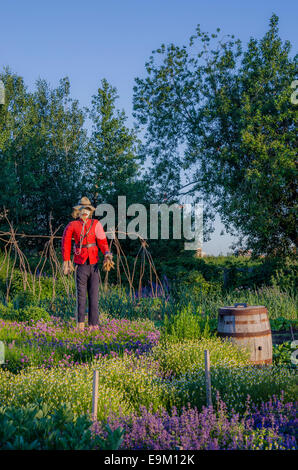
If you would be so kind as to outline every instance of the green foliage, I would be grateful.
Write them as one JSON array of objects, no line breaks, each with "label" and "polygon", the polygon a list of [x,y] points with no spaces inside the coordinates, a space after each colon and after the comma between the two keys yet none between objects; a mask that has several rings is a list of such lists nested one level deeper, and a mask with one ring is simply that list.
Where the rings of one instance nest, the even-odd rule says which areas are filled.
[{"label": "green foliage", "polygon": [[96,434],[95,438],[96,446],[96,450],[118,450],[123,440],[124,434],[125,434],[125,430],[123,428],[119,427],[114,430],[112,430],[108,423],[103,423],[103,429],[107,432],[107,436],[105,439]]},{"label": "green foliage", "polygon": [[295,369],[297,366],[293,365],[291,361],[291,356],[293,352],[293,350],[291,347],[291,341],[288,341],[281,344],[273,346],[273,363],[277,365],[286,365]]},{"label": "green foliage", "polygon": [[182,270],[178,271],[178,279],[179,287],[178,292],[185,287],[191,287],[193,294],[198,295],[203,295],[212,294],[217,291],[219,287],[215,283],[207,282],[202,273],[196,270],[192,270],[189,272]]},{"label": "green foliage", "polygon": [[225,306],[234,305],[235,303],[244,302],[250,305],[265,305],[268,310],[270,320],[281,317],[293,321],[293,326],[297,321],[298,297],[290,292],[283,292],[277,287],[265,287],[257,289],[248,289],[238,288],[225,292],[220,292],[216,294],[203,296],[198,296],[192,293],[192,286],[188,289],[184,289],[180,296],[174,300],[172,304],[168,307],[173,314],[190,303],[192,304],[192,310],[195,312],[197,308],[201,309],[203,314],[208,316],[212,319],[217,319],[218,309]]},{"label": "green foliage", "polygon": [[[219,392],[230,408],[243,412],[248,393],[255,402],[269,399],[273,393],[279,395],[283,389],[287,400],[293,400],[297,393],[297,385],[294,377],[295,369],[289,362],[289,346],[274,347],[274,366],[262,369],[247,365],[248,353],[229,342],[213,336],[217,328],[217,312],[219,307],[242,301],[252,305],[267,305],[272,329],[286,329],[297,324],[297,298],[291,287],[293,263],[284,266],[284,274],[276,276],[271,286],[252,288],[237,287],[233,289],[224,289],[220,279],[226,266],[236,273],[239,266],[260,269],[264,262],[242,258],[228,257],[193,260],[188,256],[181,264],[180,276],[168,298],[137,297],[132,299],[124,287],[114,286],[100,292],[99,303],[102,325],[112,317],[131,320],[116,338],[112,333],[109,342],[126,340],[126,331],[132,330],[135,339],[142,341],[143,335],[154,328],[153,320],[162,330],[161,341],[151,352],[141,357],[125,353],[115,357],[107,356],[95,360],[92,354],[72,352],[65,347],[49,348],[43,342],[41,347],[26,344],[32,337],[18,326],[2,322],[0,338],[6,342],[6,358],[9,362],[0,369],[0,394],[7,406],[23,407],[28,405],[46,403],[51,414],[64,403],[68,404],[75,419],[90,412],[92,385],[92,372],[95,367],[100,372],[98,418],[105,421],[112,412],[128,414],[138,410],[140,405],[148,407],[152,404],[154,411],[164,407],[169,410],[176,405],[179,411],[187,403],[200,407],[206,404],[204,365],[204,349],[210,350],[211,365],[212,399]],[[0,318],[17,321],[29,320],[38,328],[37,322],[54,314],[60,316],[54,333],[51,321],[44,330],[42,325],[43,337],[51,344],[51,334],[58,345],[61,339],[67,346],[81,340],[77,331],[71,327],[75,323],[64,321],[74,315],[75,302],[62,295],[52,299],[48,294],[39,302],[30,293],[21,291],[0,305]],[[98,442],[98,448],[117,448],[122,438],[121,428],[112,435],[107,428],[108,437],[107,442]],[[30,449],[33,441],[26,438],[9,444]],[[93,342],[92,335],[82,334],[86,342]],[[45,279],[50,294],[52,280]],[[102,341],[107,341],[103,327],[101,333]],[[67,445],[76,445],[74,437]]]},{"label": "green foliage", "polygon": [[[274,13],[270,19],[268,30],[262,39],[251,38],[246,48],[232,34],[223,40],[219,29],[213,34],[203,32],[198,24],[188,46],[178,47],[172,43],[154,50],[146,65],[148,76],[142,79],[137,78],[134,90],[134,116],[141,126],[145,126],[147,150],[153,161],[152,174],[160,188],[174,201],[184,188],[180,184],[181,166],[191,175],[192,188],[186,188],[186,193],[204,200],[204,236],[208,236],[215,213],[219,212],[227,231],[242,237],[240,241],[244,248],[253,249],[254,253],[277,253],[293,255],[293,248],[297,242],[295,226],[296,192],[297,111],[289,98],[292,93],[291,82],[296,79],[298,55],[290,56],[291,45],[289,41],[282,42],[278,34],[278,18]],[[183,156],[180,151],[180,144],[186,145]]]},{"label": "green foliage", "polygon": [[178,342],[164,342],[154,348],[153,355],[159,362],[161,368],[164,374],[170,373],[177,377],[204,367],[204,350],[209,350],[211,365],[221,367],[240,367],[248,364],[249,352],[245,349],[240,349],[229,341],[224,341],[219,338],[213,337],[190,340],[186,340]]},{"label": "green foliage", "polygon": [[[59,367],[54,367],[49,369],[31,366],[21,370],[17,375],[9,371],[0,369],[0,393],[4,403],[7,405],[13,405],[17,407],[25,406],[31,404],[46,403],[51,413],[63,404],[68,403],[74,415],[78,417],[91,411],[92,395],[92,381],[93,371],[92,366],[79,365],[71,368]],[[131,406],[125,399],[123,393],[112,386],[108,387],[102,379],[100,384],[98,396],[98,420],[106,419],[112,411],[119,413],[129,413]],[[104,370],[100,373],[104,375]]]},{"label": "green foliage", "polygon": [[19,321],[31,321],[36,322],[42,320],[46,321],[50,320],[50,316],[49,314],[44,308],[32,305],[31,307],[30,305],[25,307],[18,310],[14,310],[12,314],[11,315],[12,319]]},{"label": "green foliage", "polygon": [[10,320],[14,318],[15,314],[15,312],[13,304],[10,302],[5,305],[5,304],[0,303],[0,318],[7,320]]},{"label": "green foliage", "polygon": [[120,286],[110,286],[106,292],[104,289],[100,291],[99,302],[99,311],[107,315],[111,315],[115,318],[126,318],[132,320],[138,318],[144,319],[146,318],[159,323],[164,318],[164,314],[167,309],[167,302],[165,298],[145,297],[134,297],[130,295],[128,290]]},{"label": "green foliage", "polygon": [[297,261],[289,258],[254,258],[230,255],[226,256],[209,256],[205,258],[197,258],[191,253],[185,251],[172,258],[166,260],[158,258],[156,262],[159,271],[169,277],[175,288],[182,286],[195,288],[198,285],[198,294],[208,292],[216,295],[220,290],[227,291],[237,288],[259,288],[265,286],[278,286],[282,291],[290,292],[294,295],[297,290]]},{"label": "green foliage", "polygon": [[[61,298],[67,298],[67,305],[71,304],[71,299],[66,295],[65,284],[65,279],[63,280],[59,274],[56,278],[44,272],[42,276],[34,276],[34,261],[30,260],[32,263],[30,266],[31,272],[22,273],[18,265],[12,269],[13,260],[7,256],[5,260],[3,253],[0,253],[0,291],[3,304],[8,296],[9,302],[12,302],[15,309],[23,308],[29,305],[36,305],[43,306],[43,304],[48,306],[55,303],[59,298],[58,303],[61,303]],[[75,286],[73,278],[67,280],[68,287],[74,291]]]},{"label": "green foliage", "polygon": [[0,408],[0,450],[89,450],[93,449],[106,450],[117,450],[122,442],[123,430],[118,428],[114,431],[107,427],[107,438],[105,439],[94,434],[91,430],[92,423],[90,417],[83,415],[75,417],[69,405],[60,406],[54,411],[50,412],[49,408],[46,404],[36,405],[31,404],[24,407],[17,408],[13,406],[4,407]]},{"label": "green foliage", "polygon": [[170,317],[170,320],[165,314],[163,332],[166,341],[172,341],[177,342],[186,339],[208,338],[211,334],[209,320],[209,316],[204,316],[200,307],[195,310],[193,309],[193,305],[190,303],[184,307],[176,314]]},{"label": "green foliage", "polygon": [[61,318],[67,321],[74,318],[76,309],[76,300],[73,296],[69,297],[65,295],[57,296],[53,299],[46,298],[41,300],[39,304],[51,315],[57,317]]},{"label": "green foliage", "polygon": [[[273,366],[260,368],[252,365],[240,366],[227,366],[215,365],[213,368],[211,360],[211,390],[213,403],[216,403],[216,398],[218,393],[223,401],[227,404],[228,408],[241,413],[245,412],[248,396],[252,403],[260,404],[264,401],[268,401],[273,395],[280,397],[284,391],[285,402],[297,400],[297,376],[296,371],[284,366]],[[176,379],[171,382],[178,407],[186,406],[189,403],[193,406],[200,407],[206,403],[205,372],[203,368],[199,368],[188,373],[181,375]]]},{"label": "green foliage", "polygon": [[277,285],[281,290],[285,292],[292,292],[294,295],[298,288],[298,263],[290,263],[288,262],[283,265],[281,269],[279,269],[272,275],[271,280],[271,284],[276,287]]},{"label": "green foliage", "polygon": [[[67,77],[61,79],[57,88],[51,89],[48,83],[42,79],[37,79],[36,88],[33,92],[29,92],[26,87],[23,78],[5,68],[4,72],[0,74],[0,79],[4,82],[6,94],[5,105],[0,108],[0,145],[1,167],[0,183],[5,189],[0,198],[0,207],[4,206],[8,209],[10,221],[18,227],[18,231],[48,233],[49,215],[51,211],[55,227],[66,221],[73,204],[84,191],[85,185],[84,171],[86,160],[84,149],[87,134],[83,126],[85,117],[83,111],[79,107],[78,101],[70,98],[70,83]],[[7,228],[7,224],[3,221],[1,226]],[[35,247],[40,241],[34,240]]]},{"label": "green foliage", "polygon": [[[118,318],[134,319],[139,318],[148,318],[156,323],[157,327],[161,327],[166,315],[166,320],[171,319],[190,304],[192,312],[201,311],[200,319],[208,320],[211,331],[215,333],[218,308],[238,302],[245,302],[251,305],[265,305],[268,309],[270,319],[275,320],[283,316],[284,327],[288,330],[290,323],[286,321],[290,319],[294,328],[297,317],[297,296],[294,282],[297,270],[297,263],[292,261],[278,262],[246,259],[233,256],[223,257],[209,257],[205,259],[196,259],[192,256],[186,255],[177,257],[176,280],[170,282],[170,294],[166,297],[134,297],[129,294],[129,289],[124,286],[110,285],[108,289],[100,290],[99,305],[100,312]],[[4,318],[12,318],[19,319],[19,310],[29,306],[43,307],[50,315],[59,316],[65,319],[70,319],[74,317],[75,309],[75,296],[69,297],[65,293],[61,278],[55,281],[56,298],[52,298],[53,290],[53,278],[43,278],[41,282],[41,298],[38,302],[38,292],[34,295],[28,289],[24,292],[21,281],[15,285],[13,280],[10,291],[18,293],[9,296],[9,303],[6,302],[4,292],[2,296],[2,302],[5,306],[0,304],[0,315]],[[223,288],[223,274],[225,269],[230,272],[228,283],[230,288]],[[257,272],[256,276],[249,272],[250,268]],[[279,328],[277,320],[273,325]]]},{"label": "green foliage", "polygon": [[[218,257],[196,258],[192,252],[181,250],[172,257],[170,256],[163,257],[161,252],[161,254],[155,261],[157,269],[162,275],[166,275],[171,281],[171,285],[175,281],[174,286],[183,282],[186,286],[191,283],[191,278],[196,279],[199,285],[203,284],[208,289],[212,285],[223,285],[223,270],[226,264],[229,260],[229,257]],[[189,280],[188,275],[190,275]]]},{"label": "green foliage", "polygon": [[27,291],[21,291],[21,290],[15,295],[10,295],[10,299],[11,299],[15,310],[21,309],[29,306],[36,305],[37,305],[37,298],[31,291],[25,290]]},{"label": "green foliage", "polygon": [[2,399],[7,406],[21,407],[30,404],[46,403],[51,412],[68,402],[75,417],[90,412],[92,397],[92,375],[94,367],[99,370],[99,387],[98,420],[105,420],[112,412],[122,415],[138,412],[140,405],[151,406],[155,411],[163,407],[169,410],[175,405],[179,411],[189,403],[200,408],[206,404],[204,361],[204,349],[210,350],[211,364],[212,397],[214,401],[218,391],[230,410],[244,411],[248,394],[254,402],[266,401],[275,393],[278,397],[283,390],[288,401],[294,401],[297,393],[296,372],[286,365],[261,368],[247,365],[247,354],[231,343],[212,338],[199,341],[186,341],[179,343],[170,343],[157,346],[152,356],[137,357],[125,355],[121,357],[101,358],[89,366],[80,365],[70,368],[55,367],[48,370],[41,368],[29,367],[15,374],[0,369],[0,392]]},{"label": "green foliage", "polygon": [[274,331],[279,331],[284,330],[288,331],[292,329],[298,328],[298,318],[294,319],[289,319],[281,316],[281,317],[271,319],[270,322],[271,329]]},{"label": "green foliage", "polygon": [[15,308],[15,304],[9,301],[6,305],[0,304],[0,318],[3,318],[4,320],[25,321],[31,321],[35,322],[41,320],[47,321],[50,320],[50,316],[48,312],[43,308],[36,305],[28,305],[22,308]]},{"label": "green foliage", "polygon": [[41,307],[33,306],[28,306],[20,310],[19,317],[20,322],[21,321],[30,321],[36,322],[40,320],[44,320],[45,321],[50,320],[50,316],[46,310]]},{"label": "green foliage", "polygon": [[129,194],[128,188],[130,188],[138,173],[140,160],[138,149],[140,142],[134,130],[129,130],[125,125],[126,117],[124,111],[115,110],[115,103],[117,96],[117,90],[109,84],[106,79],[103,79],[96,95],[92,96],[92,108],[88,111],[93,124],[93,130],[92,135],[88,144],[90,175],[91,190],[95,202],[100,197],[101,201],[114,204],[118,195]]},{"label": "green foliage", "polygon": [[150,344],[158,339],[159,333],[149,319],[144,320],[124,321],[112,319],[101,314],[99,320],[99,329],[94,330],[88,329],[82,332],[75,329],[75,322],[65,322],[56,318],[49,321],[33,321],[22,323],[14,321],[1,321],[0,338],[5,344],[5,362],[1,367],[15,373],[30,366],[51,368],[55,366],[70,367],[82,363],[91,363],[99,355],[123,355],[128,348],[150,348]]}]

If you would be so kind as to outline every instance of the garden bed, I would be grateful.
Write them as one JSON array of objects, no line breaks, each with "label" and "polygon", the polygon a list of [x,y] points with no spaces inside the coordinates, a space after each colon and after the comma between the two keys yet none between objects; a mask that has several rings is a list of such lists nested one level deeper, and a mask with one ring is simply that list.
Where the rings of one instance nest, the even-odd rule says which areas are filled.
[{"label": "garden bed", "polygon": [[[0,419],[5,429],[8,416],[15,416],[16,422],[24,423],[24,442],[6,430],[1,448],[22,448],[51,449],[55,448],[146,449],[297,449],[297,378],[296,367],[291,361],[291,329],[296,334],[295,298],[291,295],[278,296],[277,288],[233,293],[204,293],[199,289],[181,290],[165,298],[140,298],[132,300],[122,288],[114,287],[99,298],[100,320],[98,328],[78,331],[73,318],[74,304],[63,298],[32,305],[22,301],[18,297],[0,305],[0,340],[5,342],[5,363],[0,370]],[[262,368],[250,365],[248,352],[217,336],[217,311],[219,306],[246,300],[248,295],[251,304],[271,304],[268,309],[273,335],[273,364]],[[94,368],[99,372],[97,425],[91,427],[92,381]],[[210,352],[212,408],[206,408],[206,393],[204,355],[206,349]],[[60,426],[59,416],[64,416],[68,427]],[[81,433],[86,437],[82,442],[78,437]]]}]

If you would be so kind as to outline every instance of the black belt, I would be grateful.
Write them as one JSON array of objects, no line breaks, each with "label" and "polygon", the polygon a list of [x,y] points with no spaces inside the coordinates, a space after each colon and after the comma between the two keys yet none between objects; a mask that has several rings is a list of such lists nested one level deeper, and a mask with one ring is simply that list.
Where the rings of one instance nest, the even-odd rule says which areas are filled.
[{"label": "black belt", "polygon": [[[96,243],[89,243],[91,244],[86,244],[81,246],[81,248],[89,248],[93,246],[96,246]],[[80,248],[80,246],[78,245],[76,245],[76,248]]]}]

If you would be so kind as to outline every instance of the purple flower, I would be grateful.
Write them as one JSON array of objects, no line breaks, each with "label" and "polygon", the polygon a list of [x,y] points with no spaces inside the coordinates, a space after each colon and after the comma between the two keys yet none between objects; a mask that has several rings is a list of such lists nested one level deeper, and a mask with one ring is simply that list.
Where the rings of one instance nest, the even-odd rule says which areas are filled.
[{"label": "purple flower", "polygon": [[[298,449],[297,438],[294,434],[294,427],[297,431],[297,404],[289,403],[285,404],[274,396],[269,402],[263,404],[258,408],[252,404],[251,410],[246,412],[245,417],[240,418],[239,414],[228,413],[226,404],[218,398],[216,407],[205,407],[200,411],[196,408],[183,408],[180,416],[174,406],[169,414],[163,409],[153,413],[152,406],[148,409],[141,405],[138,412],[128,416],[119,416],[114,412],[107,421],[112,430],[121,427],[126,431],[120,448],[128,450],[148,449],[153,450],[175,450],[179,449],[188,450],[228,450],[239,449],[244,450],[260,448],[267,449]],[[106,437],[107,433],[100,422],[94,424],[93,433]]]}]

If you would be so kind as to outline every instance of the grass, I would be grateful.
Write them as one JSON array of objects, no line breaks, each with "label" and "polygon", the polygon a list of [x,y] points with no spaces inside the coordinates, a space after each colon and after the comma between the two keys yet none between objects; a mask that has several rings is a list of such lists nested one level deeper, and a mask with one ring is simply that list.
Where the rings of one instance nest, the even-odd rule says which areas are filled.
[{"label": "grass", "polygon": [[178,301],[178,304],[184,306],[190,302],[193,306],[194,312],[199,307],[203,313],[213,318],[217,318],[218,310],[221,307],[234,305],[236,303],[246,303],[249,305],[264,305],[268,310],[269,319],[276,319],[280,317],[298,322],[297,321],[298,301],[298,297],[292,293],[283,291],[277,286],[266,286],[258,289],[245,289],[237,288],[229,292],[220,292],[209,295],[202,293],[198,295],[193,295],[191,289],[187,289],[181,292],[181,297]]}]

